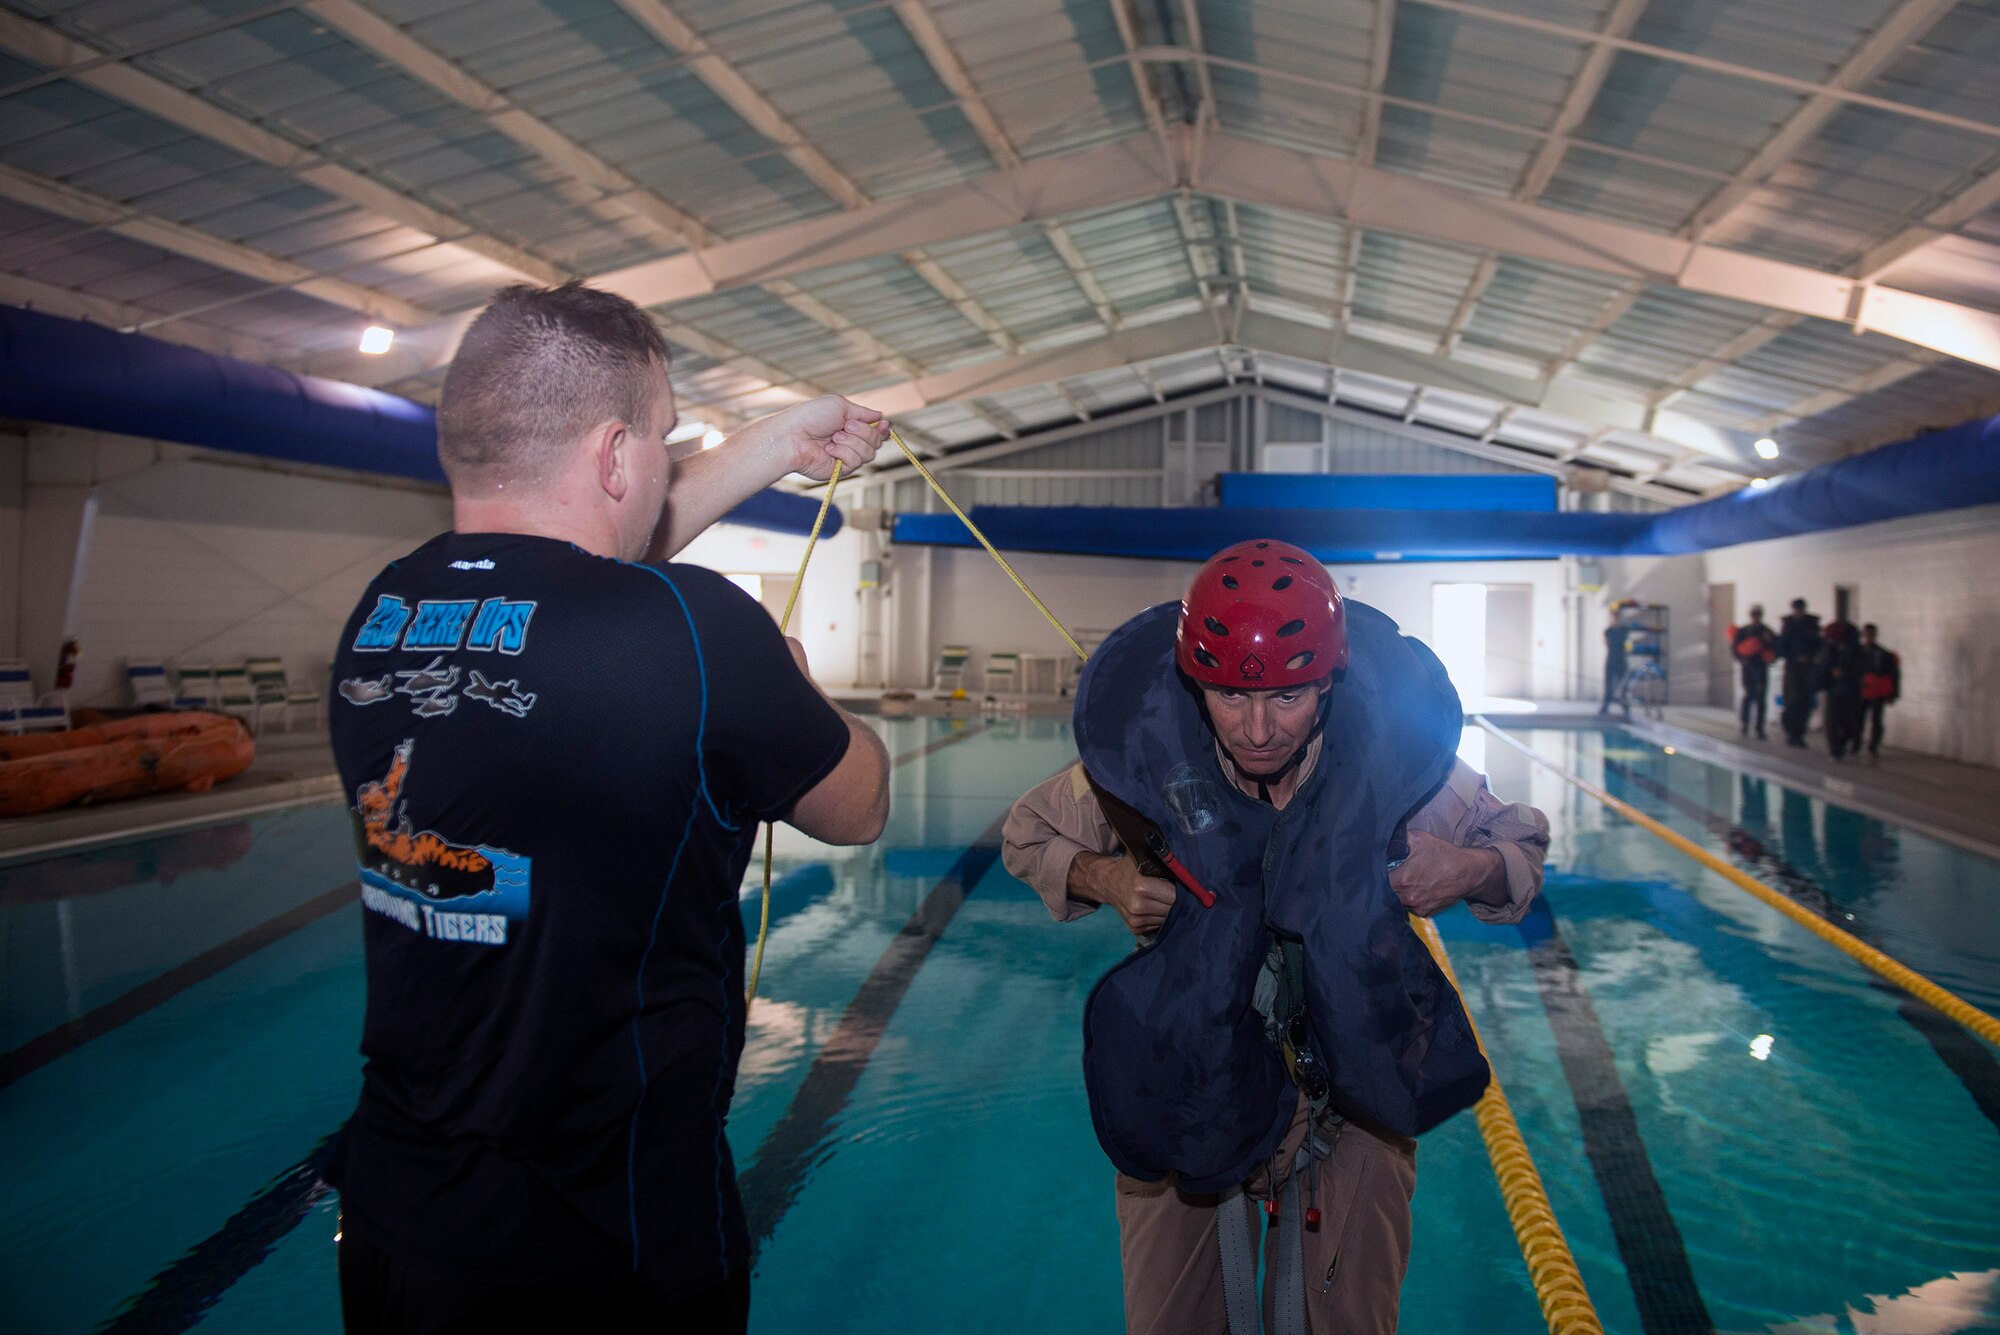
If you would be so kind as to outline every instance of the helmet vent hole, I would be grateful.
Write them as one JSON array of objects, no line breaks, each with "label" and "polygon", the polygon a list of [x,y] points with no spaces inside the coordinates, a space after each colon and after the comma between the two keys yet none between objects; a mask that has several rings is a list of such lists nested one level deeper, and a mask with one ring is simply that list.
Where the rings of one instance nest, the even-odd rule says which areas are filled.
[{"label": "helmet vent hole", "polygon": [[1301,619],[1294,619],[1281,626],[1277,632],[1278,638],[1287,638],[1301,632],[1305,628],[1306,622]]},{"label": "helmet vent hole", "polygon": [[1308,650],[1294,656],[1286,662],[1286,670],[1295,671],[1302,669],[1311,663],[1315,657],[1315,652]]},{"label": "helmet vent hole", "polygon": [[1235,590],[1240,587],[1239,583],[1232,575],[1224,575],[1221,581],[1224,587],[1231,590]]},{"label": "helmet vent hole", "polygon": [[1300,565],[1305,564],[1298,558],[1281,556],[1279,559],[1284,562],[1291,564]]},{"label": "helmet vent hole", "polygon": [[1256,559],[1251,562],[1253,567],[1261,567],[1266,563],[1260,559]]},{"label": "helmet vent hole", "polygon": [[1283,591],[1291,586],[1294,581],[1292,575],[1283,575],[1272,584],[1273,591]]},{"label": "helmet vent hole", "polygon": [[1220,663],[1217,657],[1201,646],[1196,646],[1193,650],[1193,656],[1201,666],[1209,668],[1219,668]]},{"label": "helmet vent hole", "polygon": [[1229,636],[1228,627],[1212,616],[1204,618],[1204,625],[1212,633],[1225,638]]},{"label": "helmet vent hole", "polygon": [[1264,541],[1259,541],[1256,545],[1261,550],[1269,547],[1269,543]]}]

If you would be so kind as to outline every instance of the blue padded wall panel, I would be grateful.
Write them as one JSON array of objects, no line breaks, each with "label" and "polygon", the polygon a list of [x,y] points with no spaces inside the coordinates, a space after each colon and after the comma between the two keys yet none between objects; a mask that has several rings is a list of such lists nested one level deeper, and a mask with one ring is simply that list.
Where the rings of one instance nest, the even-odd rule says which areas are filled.
[{"label": "blue padded wall panel", "polygon": [[1225,473],[1218,478],[1222,506],[1248,508],[1501,511],[1554,513],[1557,509],[1557,478],[1538,474],[1446,474],[1436,475]]}]

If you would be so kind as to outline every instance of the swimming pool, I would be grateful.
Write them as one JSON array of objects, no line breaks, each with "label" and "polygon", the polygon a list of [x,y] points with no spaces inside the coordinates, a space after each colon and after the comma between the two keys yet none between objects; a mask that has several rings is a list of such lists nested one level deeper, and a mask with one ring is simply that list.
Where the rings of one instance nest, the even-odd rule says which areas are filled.
[{"label": "swimming pool", "polygon": [[[1620,1332],[1944,1332],[2000,1328],[2000,1067],[1995,1051],[1892,991],[1811,935],[1476,731],[1465,745],[1502,793],[1542,805],[1557,829],[1545,906],[1520,928],[1487,928],[1456,912],[1439,925],[1606,1328]],[[898,762],[889,831],[869,850],[831,850],[781,830],[771,940],[730,1130],[760,1251],[752,1324],[759,1332],[913,1330],[1103,1332],[1121,1327],[1110,1169],[1091,1136],[1079,1075],[1083,996],[1130,940],[1109,913],[1061,927],[996,863],[998,820],[1018,793],[1074,757],[1063,720],[876,720]],[[334,1261],[335,1201],[314,1188],[315,1154],[351,1108],[358,1082],[360,934],[346,815],[329,803],[0,870],[0,1330],[337,1331]],[[1532,728],[1519,735],[1549,756],[1789,891],[1978,1005],[2000,1007],[2000,864],[1609,729]],[[1404,1331],[1529,1335],[1544,1329],[1472,1119],[1462,1115],[1424,1138]]]}]

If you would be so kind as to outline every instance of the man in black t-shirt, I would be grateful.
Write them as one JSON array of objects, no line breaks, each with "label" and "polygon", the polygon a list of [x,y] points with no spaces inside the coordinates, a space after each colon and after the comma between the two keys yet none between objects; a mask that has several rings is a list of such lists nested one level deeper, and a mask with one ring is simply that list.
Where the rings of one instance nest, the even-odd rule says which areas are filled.
[{"label": "man in black t-shirt", "polygon": [[368,984],[363,1094],[326,1174],[342,1192],[341,1288],[349,1331],[743,1330],[748,1314],[748,1246],[725,1127],[744,1031],[744,935],[737,899],[759,821],[784,820],[829,843],[870,842],[886,819],[888,759],[878,739],[819,692],[765,610],[720,576],[696,567],[639,563],[671,554],[729,507],[793,469],[824,477],[837,458],[856,468],[872,458],[886,428],[879,415],[835,397],[800,404],[671,469],[663,439],[675,421],[665,345],[647,317],[624,299],[577,286],[503,291],[468,331],[442,391],[439,450],[453,486],[454,528],[383,569],[356,606],[334,658],[330,737],[353,815],[362,891]]}]

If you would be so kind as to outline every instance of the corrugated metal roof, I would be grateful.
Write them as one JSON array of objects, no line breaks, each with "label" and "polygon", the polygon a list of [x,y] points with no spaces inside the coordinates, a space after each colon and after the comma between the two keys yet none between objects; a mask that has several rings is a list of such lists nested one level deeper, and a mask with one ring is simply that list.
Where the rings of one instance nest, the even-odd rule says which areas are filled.
[{"label": "corrugated metal roof", "polygon": [[[660,203],[717,238],[755,236],[865,200],[891,200],[1124,138],[1157,160],[1145,102],[1157,104],[1169,136],[1221,133],[1663,234],[1687,235],[1721,190],[1741,201],[1707,222],[1706,242],[1828,272],[1845,272],[1893,242],[1883,282],[2000,312],[2000,202],[1987,187],[2000,167],[2000,0],[1963,0],[1906,43],[1863,85],[1819,117],[1810,96],[1903,8],[1889,0],[1825,0],[1802,22],[1796,0],[1651,0],[1590,82],[1611,0],[1134,0],[1131,51],[1111,5],[1077,0],[675,0],[665,8],[696,35],[691,57],[633,17],[656,0],[360,0],[399,32],[492,89],[494,107],[470,107],[306,8],[238,0],[167,6],[152,0],[0,3],[220,114],[220,128],[137,106],[84,71],[51,71],[24,49],[0,51],[0,165],[31,175],[0,180],[0,274],[7,296],[188,339],[260,338],[282,364],[336,365],[372,294],[450,315],[518,276],[509,255],[587,277],[673,253],[686,244]],[[690,413],[741,414],[819,384],[852,392],[1030,352],[1046,358],[1194,312],[1208,292],[1225,346],[1244,307],[1309,331],[1335,329],[1436,362],[1441,381],[1475,370],[1587,389],[1714,425],[1734,450],[1771,425],[1800,443],[1788,461],[1964,409],[2000,393],[2000,377],[1882,337],[1656,283],[1635,294],[1618,277],[1436,239],[1423,226],[1372,227],[1213,197],[1192,179],[1182,192],[1018,225],[678,301],[661,311],[718,355],[683,354],[675,374]],[[947,447],[1257,373],[1316,392],[1332,368],[1272,349],[1223,354],[1193,346],[1129,368],[1096,368],[909,417]],[[1525,389],[1502,438],[1562,451],[1594,432],[1649,470],[1676,449],[1627,425],[1537,416]],[[434,235],[329,174],[269,166],[243,146],[259,130],[451,221]],[[104,221],[103,210],[168,221],[255,252],[233,262]],[[350,284],[345,304],[255,277],[264,256]],[[1809,131],[1740,190],[1731,181],[1792,117],[1811,112]],[[1345,371],[1342,383],[1388,412],[1419,383]],[[1427,419],[1464,430],[1488,401],[1431,393]],[[1705,486],[1728,475],[1696,459],[1662,475]],[[1379,85],[1371,61],[1382,13],[1393,15]],[[435,393],[437,371],[403,368],[403,389]],[[90,192],[58,207],[40,180]],[[610,188],[578,149],[637,186]],[[757,127],[770,115],[793,127],[773,138]]]}]

